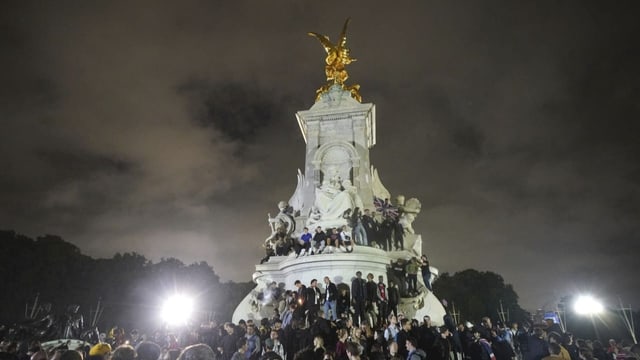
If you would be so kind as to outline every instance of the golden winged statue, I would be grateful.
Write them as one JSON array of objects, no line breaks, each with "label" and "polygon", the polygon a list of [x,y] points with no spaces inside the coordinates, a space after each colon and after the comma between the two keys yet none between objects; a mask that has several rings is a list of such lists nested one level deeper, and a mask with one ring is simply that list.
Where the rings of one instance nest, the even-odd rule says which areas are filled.
[{"label": "golden winged statue", "polygon": [[328,36],[309,31],[308,35],[312,36],[318,39],[327,53],[325,71],[327,79],[327,83],[321,87],[316,91],[316,101],[319,101],[321,95],[326,92],[335,84],[340,85],[342,89],[350,92],[351,96],[359,102],[362,100],[359,93],[360,85],[355,84],[350,86],[345,85],[345,81],[349,78],[345,66],[357,60],[352,58],[349,53],[350,51],[346,45],[347,38],[345,33],[351,18],[347,18],[345,22],[337,44],[333,44],[330,40]]}]

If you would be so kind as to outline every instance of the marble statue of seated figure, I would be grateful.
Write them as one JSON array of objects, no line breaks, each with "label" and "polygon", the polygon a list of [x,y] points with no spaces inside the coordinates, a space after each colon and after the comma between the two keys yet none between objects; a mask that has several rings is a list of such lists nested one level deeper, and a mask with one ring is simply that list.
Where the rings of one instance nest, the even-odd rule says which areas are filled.
[{"label": "marble statue of seated figure", "polygon": [[309,220],[308,225],[322,226],[323,228],[340,226],[346,224],[346,220],[342,217],[346,210],[354,208],[354,198],[349,181],[349,189],[341,190],[341,183],[331,183],[328,181],[324,181],[322,186],[316,189],[316,196],[313,208],[313,213]]}]

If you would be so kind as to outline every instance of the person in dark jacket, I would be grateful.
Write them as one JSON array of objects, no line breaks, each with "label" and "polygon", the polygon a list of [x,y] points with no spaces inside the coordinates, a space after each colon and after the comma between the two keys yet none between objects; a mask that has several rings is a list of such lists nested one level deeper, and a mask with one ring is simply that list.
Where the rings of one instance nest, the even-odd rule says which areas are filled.
[{"label": "person in dark jacket", "polygon": [[361,271],[356,271],[356,278],[353,279],[351,286],[351,295],[355,313],[354,316],[354,321],[355,325],[359,326],[361,320],[365,319],[365,305],[367,298],[367,290],[365,281],[361,278],[362,274]]},{"label": "person in dark jacket", "polygon": [[323,309],[325,315],[325,319],[329,317],[329,310],[331,310],[331,318],[333,322],[337,321],[338,316],[337,305],[338,291],[336,286],[327,275],[324,278],[325,289]]}]

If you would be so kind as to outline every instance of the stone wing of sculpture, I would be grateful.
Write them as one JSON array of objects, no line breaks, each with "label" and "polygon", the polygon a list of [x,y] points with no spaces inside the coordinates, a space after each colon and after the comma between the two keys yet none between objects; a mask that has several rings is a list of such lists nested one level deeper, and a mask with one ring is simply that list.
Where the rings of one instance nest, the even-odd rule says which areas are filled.
[{"label": "stone wing of sculpture", "polygon": [[304,174],[298,168],[297,177],[297,185],[294,193],[288,202],[291,207],[293,207],[294,211],[299,211],[303,208],[304,204],[303,190],[305,178]]},{"label": "stone wing of sculpture", "polygon": [[382,183],[379,177],[377,169],[371,166],[371,177],[372,181],[371,186],[373,194],[375,198],[384,199],[390,199],[391,197],[390,193]]}]

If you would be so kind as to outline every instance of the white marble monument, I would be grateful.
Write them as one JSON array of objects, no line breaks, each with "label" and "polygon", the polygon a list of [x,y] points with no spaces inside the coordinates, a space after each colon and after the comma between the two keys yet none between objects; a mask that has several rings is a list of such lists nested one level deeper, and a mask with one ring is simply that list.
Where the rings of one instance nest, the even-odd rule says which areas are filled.
[{"label": "white marble monument", "polygon": [[[329,83],[319,89],[316,103],[308,110],[298,112],[296,116],[303,137],[306,143],[306,157],[304,171],[298,170],[296,190],[288,202],[279,201],[279,214],[268,219],[271,231],[264,245],[272,248],[279,244],[297,242],[304,226],[312,230],[319,226],[325,229],[345,227],[348,233],[352,232],[353,220],[343,214],[347,211],[368,209],[381,224],[386,215],[400,226],[403,249],[398,249],[377,237],[369,240],[369,246],[356,244],[347,250],[338,248],[334,251],[298,257],[293,251],[287,255],[271,256],[264,262],[255,266],[253,277],[256,286],[237,307],[233,315],[233,323],[243,319],[260,319],[273,316],[274,309],[282,306],[282,301],[270,298],[270,286],[274,286],[295,291],[294,283],[297,279],[308,286],[312,279],[317,279],[321,285],[323,277],[328,276],[339,286],[349,286],[356,272],[372,273],[376,281],[381,274],[387,283],[390,263],[399,259],[408,260],[422,255],[422,237],[414,231],[412,223],[420,211],[420,202],[414,198],[406,199],[400,194],[394,201],[370,162],[369,151],[376,143],[376,123],[375,104],[361,104],[357,85],[348,87],[343,84],[347,77],[344,67],[348,62],[331,66],[328,59],[326,71]],[[435,324],[442,324],[445,311],[439,300],[429,291],[418,272],[418,293],[401,299],[398,310],[408,317],[421,319],[428,314]],[[331,49],[324,43],[329,59],[333,50],[343,54],[345,49]],[[341,46],[346,46],[346,24],[343,30]],[[431,267],[432,279],[437,276],[437,269]],[[336,68],[343,72],[335,76]]]}]

